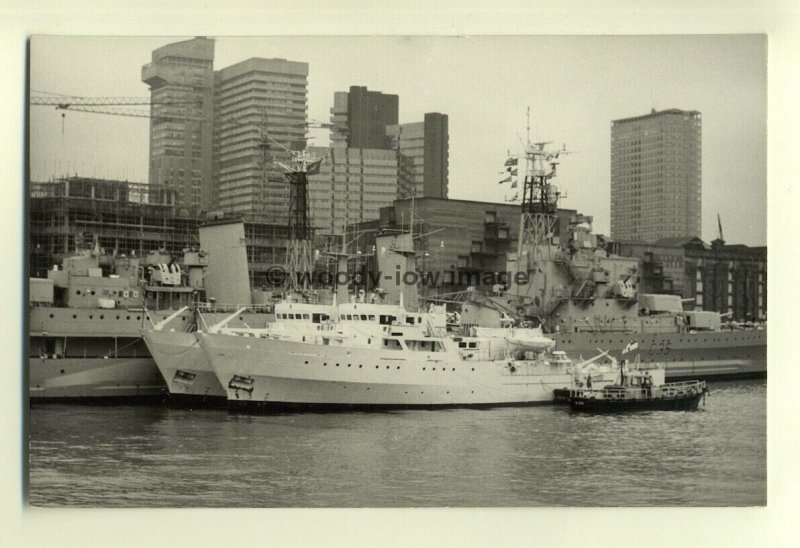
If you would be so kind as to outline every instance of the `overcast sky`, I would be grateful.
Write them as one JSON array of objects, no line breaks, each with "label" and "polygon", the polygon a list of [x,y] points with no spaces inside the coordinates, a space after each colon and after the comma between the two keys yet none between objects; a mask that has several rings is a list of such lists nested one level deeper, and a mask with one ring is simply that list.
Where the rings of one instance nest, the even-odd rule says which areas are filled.
[{"label": "overcast sky", "polygon": [[[610,186],[610,121],[670,108],[701,111],[703,118],[703,238],[708,241],[717,236],[717,213],[721,215],[726,242],[766,245],[766,147],[767,41],[764,35],[705,35],[701,36],[638,36],[528,37],[236,38],[216,37],[216,70],[251,57],[282,58],[309,63],[309,118],[328,122],[334,93],[356,85],[400,96],[400,122],[421,121],[425,112],[441,112],[449,116],[451,198],[502,202],[502,188],[497,185],[507,151],[519,152],[526,134],[526,108],[531,107],[532,140],[546,140],[575,152],[562,162],[558,182],[567,196],[560,205],[595,217],[595,231],[609,234]],[[147,181],[149,120],[67,111],[65,118],[51,107],[31,107],[30,167],[33,181],[69,174]],[[141,66],[148,63],[153,49],[184,38],[34,37],[31,42],[30,89],[81,96],[148,96],[148,87],[140,81]],[[318,130],[313,145],[326,145],[328,135]]]}]

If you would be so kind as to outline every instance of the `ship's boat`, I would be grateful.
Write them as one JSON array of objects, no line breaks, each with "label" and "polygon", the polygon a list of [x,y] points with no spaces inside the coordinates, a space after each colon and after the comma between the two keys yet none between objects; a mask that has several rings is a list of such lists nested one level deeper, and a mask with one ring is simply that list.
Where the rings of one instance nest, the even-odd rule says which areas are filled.
[{"label": "ship's boat", "polygon": [[588,412],[615,412],[645,410],[696,410],[701,400],[704,401],[708,391],[704,381],[697,380],[665,383],[665,369],[661,367],[637,368],[629,371],[621,364],[618,382],[597,388],[597,384],[569,389],[568,399],[571,410]]}]

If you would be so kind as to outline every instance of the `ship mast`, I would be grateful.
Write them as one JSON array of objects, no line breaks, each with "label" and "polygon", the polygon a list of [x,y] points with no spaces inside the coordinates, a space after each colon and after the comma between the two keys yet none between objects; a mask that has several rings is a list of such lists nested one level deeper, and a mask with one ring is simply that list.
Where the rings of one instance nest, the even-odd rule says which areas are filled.
[{"label": "ship mast", "polygon": [[[549,142],[530,143],[530,113],[528,110],[528,136],[525,157],[526,162],[524,179],[517,253],[518,271],[529,272],[541,266],[541,262],[551,257],[554,233],[557,220],[556,212],[561,194],[556,185],[550,181],[556,176],[559,155],[566,151],[548,152],[545,147]],[[521,288],[517,285],[518,296]]]},{"label": "ship mast", "polygon": [[288,165],[276,162],[284,171],[290,185],[288,235],[286,262],[287,271],[284,282],[284,290],[294,292],[305,291],[309,289],[309,282],[313,267],[312,232],[309,216],[308,197],[308,175],[317,173],[321,161],[311,156],[307,151],[291,151],[291,158]]}]

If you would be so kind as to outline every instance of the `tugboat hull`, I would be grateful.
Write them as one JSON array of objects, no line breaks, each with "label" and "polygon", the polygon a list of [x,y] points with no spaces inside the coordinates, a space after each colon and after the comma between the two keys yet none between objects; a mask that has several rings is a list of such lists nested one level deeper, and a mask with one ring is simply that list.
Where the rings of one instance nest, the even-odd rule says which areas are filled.
[{"label": "tugboat hull", "polygon": [[626,400],[622,399],[605,399],[585,397],[574,397],[570,399],[570,408],[576,411],[600,413],[612,413],[630,411],[653,410],[678,410],[689,411],[696,410],[704,394],[700,393],[691,396],[671,398],[637,399]]}]

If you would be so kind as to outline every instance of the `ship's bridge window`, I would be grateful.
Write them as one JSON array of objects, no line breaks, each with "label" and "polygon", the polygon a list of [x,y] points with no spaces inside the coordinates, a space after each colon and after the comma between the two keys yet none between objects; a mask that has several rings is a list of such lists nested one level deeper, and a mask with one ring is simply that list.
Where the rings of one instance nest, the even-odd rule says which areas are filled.
[{"label": "ship's bridge window", "polygon": [[406,340],[406,345],[409,350],[421,351],[434,352],[438,352],[443,350],[442,345],[440,341],[429,340]]},{"label": "ship's bridge window", "polygon": [[330,317],[326,314],[314,313],[312,315],[312,322],[315,323],[319,323],[322,321],[328,320],[329,318]]},{"label": "ship's bridge window", "polygon": [[307,320],[311,318],[310,317],[309,314],[305,313],[304,315],[303,313],[303,319]]},{"label": "ship's bridge window", "polygon": [[383,339],[383,343],[385,348],[387,349],[394,350],[401,350],[401,346],[399,340],[395,339]]},{"label": "ship's bridge window", "polygon": [[469,342],[468,344],[468,348],[473,349],[477,348],[477,342]]},{"label": "ship's bridge window", "polygon": [[407,316],[406,318],[406,322],[410,325],[414,325],[415,321],[415,318],[412,316]]},{"label": "ship's bridge window", "polygon": [[360,318],[362,321],[366,321],[367,320],[367,316],[366,314],[362,314],[361,313]]},{"label": "ship's bridge window", "polygon": [[391,315],[380,315],[379,318],[379,323],[382,325],[391,325],[396,321],[396,317]]},{"label": "ship's bridge window", "polygon": [[369,321],[375,321],[376,317],[376,316],[371,314],[371,315],[368,316]]}]

